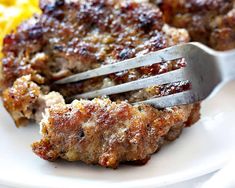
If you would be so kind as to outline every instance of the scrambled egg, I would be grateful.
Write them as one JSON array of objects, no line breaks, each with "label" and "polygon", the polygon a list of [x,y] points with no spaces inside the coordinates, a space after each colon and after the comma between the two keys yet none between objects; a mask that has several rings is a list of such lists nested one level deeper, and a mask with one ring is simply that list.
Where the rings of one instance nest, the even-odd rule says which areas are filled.
[{"label": "scrambled egg", "polygon": [[[16,27],[23,21],[29,18],[35,13],[40,13],[39,5],[39,0],[0,0],[0,50],[2,50],[2,42],[5,35],[15,30]],[[1,54],[0,52],[0,56],[1,58]]]}]

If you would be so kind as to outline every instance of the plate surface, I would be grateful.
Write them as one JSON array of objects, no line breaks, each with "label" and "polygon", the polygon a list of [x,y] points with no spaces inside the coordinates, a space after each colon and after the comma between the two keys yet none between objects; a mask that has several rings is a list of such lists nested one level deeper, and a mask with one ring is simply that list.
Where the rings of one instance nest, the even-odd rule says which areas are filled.
[{"label": "plate surface", "polygon": [[96,186],[109,187],[156,187],[173,184],[179,182],[203,175],[218,169],[221,167],[235,150],[235,81],[225,86],[220,93],[204,102],[202,106],[202,115],[201,120],[192,127],[185,129],[180,138],[174,142],[162,148],[158,153],[153,155],[150,161],[144,166],[135,166],[121,165],[117,170],[107,169],[96,166],[92,166],[86,165],[80,162],[71,163],[63,161],[59,161],[52,163],[43,160],[34,155],[31,151],[30,144],[40,138],[38,125],[32,125],[16,129],[10,117],[2,107],[0,107],[0,149],[1,153],[0,158],[0,184],[16,187],[44,187],[48,188],[73,187],[92,187]]}]

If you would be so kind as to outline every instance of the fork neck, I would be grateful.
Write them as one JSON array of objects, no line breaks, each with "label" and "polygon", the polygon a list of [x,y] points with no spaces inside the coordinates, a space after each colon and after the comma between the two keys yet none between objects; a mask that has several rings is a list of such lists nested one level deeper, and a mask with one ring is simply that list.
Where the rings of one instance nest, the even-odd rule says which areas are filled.
[{"label": "fork neck", "polygon": [[228,81],[231,80],[235,80],[235,50],[231,50],[233,51],[223,52],[219,52],[219,58],[218,65],[221,71],[222,77],[223,79]]}]

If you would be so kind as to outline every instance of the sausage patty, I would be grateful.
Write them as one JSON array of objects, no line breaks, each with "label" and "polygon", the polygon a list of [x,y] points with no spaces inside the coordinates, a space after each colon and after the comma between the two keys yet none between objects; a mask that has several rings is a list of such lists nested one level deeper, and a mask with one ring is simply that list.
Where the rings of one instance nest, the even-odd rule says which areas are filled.
[{"label": "sausage patty", "polygon": [[[28,120],[41,120],[42,140],[33,144],[33,151],[41,157],[47,160],[54,160],[60,157],[71,161],[80,160],[87,163],[98,164],[108,167],[116,168],[120,162],[131,161],[143,163],[166,141],[171,141],[178,137],[184,127],[189,126],[199,119],[200,104],[194,104],[164,109],[155,109],[154,107],[142,104],[134,106],[129,103],[152,97],[167,95],[189,89],[190,85],[186,82],[173,83],[149,88],[124,94],[91,100],[76,100],[69,104],[65,104],[63,97],[100,88],[127,82],[181,68],[187,63],[183,60],[171,61],[121,72],[73,84],[69,84],[58,87],[51,84],[57,80],[73,74],[141,55],[177,44],[189,41],[189,36],[186,30],[173,28],[164,23],[162,13],[156,5],[145,2],[140,3],[126,0],[119,1],[115,0],[94,0],[70,2],[62,0],[53,1],[41,0],[42,15],[36,16],[22,24],[15,32],[5,37],[3,51],[3,76],[2,85],[4,104],[19,127]],[[40,114],[46,109],[45,116]]]},{"label": "sausage patty", "polygon": [[227,50],[235,48],[235,0],[179,0],[162,0],[161,5],[165,20],[167,23],[173,26],[187,29],[193,41],[201,42],[217,50]]}]

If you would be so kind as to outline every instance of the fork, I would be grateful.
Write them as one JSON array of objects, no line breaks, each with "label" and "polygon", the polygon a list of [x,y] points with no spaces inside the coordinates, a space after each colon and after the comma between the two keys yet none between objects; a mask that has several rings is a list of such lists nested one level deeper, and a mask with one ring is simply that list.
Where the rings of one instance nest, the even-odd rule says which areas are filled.
[{"label": "fork", "polygon": [[[141,79],[134,81],[89,92],[76,95],[68,98],[73,99],[86,98],[88,99],[100,96],[105,96],[115,94],[146,88],[152,86],[178,82],[183,81],[190,81],[191,87],[189,90],[165,96],[150,99],[140,102],[142,103],[146,103],[154,106],[158,108],[172,107],[173,106],[189,104],[201,101],[215,93],[227,82],[235,79],[235,50],[224,52],[215,51],[200,43],[196,42],[191,42],[170,47],[155,52],[151,52],[145,55],[137,57],[113,64],[107,65],[91,70],[73,75],[55,82],[55,84],[63,84],[76,82],[113,73],[140,67],[145,66],[149,66],[158,63],[185,58],[187,63],[185,67],[162,74]],[[138,102],[133,104],[138,104]]]}]

